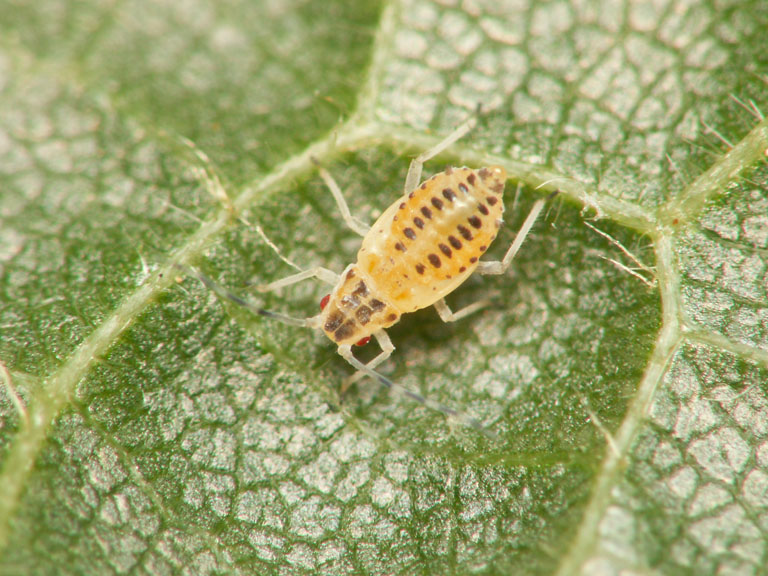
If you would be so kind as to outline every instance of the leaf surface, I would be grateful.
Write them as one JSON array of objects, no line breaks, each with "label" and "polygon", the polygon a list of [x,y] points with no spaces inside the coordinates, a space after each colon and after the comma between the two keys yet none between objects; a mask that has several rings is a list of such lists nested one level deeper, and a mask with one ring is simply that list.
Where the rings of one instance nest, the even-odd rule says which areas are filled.
[{"label": "leaf surface", "polygon": [[[768,166],[766,6],[762,2],[660,4],[412,1],[379,5],[366,2],[47,2],[0,4],[0,361],[8,369],[0,395],[0,572],[4,574],[500,573],[531,574],[765,574],[768,521]],[[480,104],[478,128],[425,168],[430,174],[451,165],[504,165],[509,173],[504,228],[488,257],[501,258],[536,198],[560,190],[505,277],[472,278],[448,299],[453,309],[490,297],[491,305],[461,322],[445,325],[431,309],[406,317],[389,332],[398,350],[380,370],[400,384],[476,418],[497,437],[489,438],[363,379],[340,398],[339,388],[350,369],[323,335],[261,319],[206,290],[176,264],[192,265],[257,305],[301,317],[313,315],[326,287],[308,281],[264,296],[252,287],[292,274],[259,231],[300,267],[323,266],[339,272],[354,259],[360,239],[345,227],[311,159],[335,174],[356,217],[372,222],[400,193],[410,158],[436,143]]]}]

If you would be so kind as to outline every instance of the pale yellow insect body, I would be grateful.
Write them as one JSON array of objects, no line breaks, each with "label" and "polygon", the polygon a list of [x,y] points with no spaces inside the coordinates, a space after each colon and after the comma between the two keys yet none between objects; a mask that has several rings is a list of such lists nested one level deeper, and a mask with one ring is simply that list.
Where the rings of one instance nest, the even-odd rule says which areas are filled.
[{"label": "pale yellow insect body", "polygon": [[[320,174],[334,197],[345,223],[364,238],[355,263],[349,265],[341,275],[320,266],[304,269],[287,259],[269,239],[263,237],[281,259],[299,272],[257,288],[262,292],[278,290],[313,277],[335,286],[321,303],[322,313],[309,318],[296,318],[255,306],[223,288],[200,272],[192,271],[205,284],[222,296],[262,316],[293,325],[321,329],[337,346],[338,353],[359,372],[347,379],[342,391],[360,376],[366,375],[420,403],[444,414],[461,419],[470,426],[487,433],[480,423],[456,410],[406,389],[375,370],[395,349],[385,330],[397,322],[402,315],[433,305],[444,322],[456,321],[486,306],[490,301],[480,300],[453,313],[443,299],[474,273],[497,275],[505,273],[542,210],[546,199],[537,200],[501,261],[479,261],[496,236],[501,225],[504,208],[503,194],[507,173],[503,167],[493,166],[476,170],[469,168],[449,168],[419,185],[423,163],[436,156],[467,133],[476,124],[474,116],[431,148],[412,160],[404,187],[405,193],[386,210],[370,228],[352,215],[340,189],[331,175],[320,166]],[[358,360],[352,352],[353,345],[366,343],[373,335],[382,351],[366,364]]]},{"label": "pale yellow insect body", "polygon": [[473,273],[481,257],[495,238],[502,222],[504,186],[507,174],[501,166],[477,169],[450,168],[433,176],[409,193],[402,196],[381,215],[364,238],[355,263],[349,266],[342,274],[322,312],[320,325],[328,337],[338,345],[356,343],[398,322],[401,315],[431,306],[458,287]]}]

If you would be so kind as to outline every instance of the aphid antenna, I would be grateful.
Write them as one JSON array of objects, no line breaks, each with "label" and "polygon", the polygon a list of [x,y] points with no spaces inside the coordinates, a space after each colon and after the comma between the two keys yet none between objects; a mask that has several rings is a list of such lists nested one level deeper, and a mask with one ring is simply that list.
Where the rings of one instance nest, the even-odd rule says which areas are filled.
[{"label": "aphid antenna", "polygon": [[283,255],[281,251],[276,244],[274,244],[266,234],[260,225],[256,225],[255,229],[257,233],[267,245],[281,260],[287,264],[300,272],[304,270],[291,260]]},{"label": "aphid antenna", "polygon": [[397,383],[364,364],[354,357],[350,346],[339,346],[338,353],[352,366],[385,387],[436,412],[453,419],[465,426],[476,430],[493,441],[499,438],[477,420],[447,405],[425,397]]},{"label": "aphid antenna", "polygon": [[256,315],[273,319],[285,324],[296,326],[314,328],[319,328],[319,316],[307,318],[297,318],[259,307],[221,286],[208,276],[196,269],[191,267],[187,267],[177,264],[176,266],[196,277],[209,289],[222,298],[230,301],[237,305],[246,309]]}]

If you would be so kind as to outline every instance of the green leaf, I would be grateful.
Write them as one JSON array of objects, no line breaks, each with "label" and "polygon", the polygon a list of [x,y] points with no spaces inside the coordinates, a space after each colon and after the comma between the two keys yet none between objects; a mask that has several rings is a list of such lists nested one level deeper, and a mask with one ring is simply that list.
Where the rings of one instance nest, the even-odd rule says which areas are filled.
[{"label": "green leaf", "polygon": [[[0,2],[0,440],[0,574],[500,573],[507,574],[760,574],[768,562],[768,166],[768,97],[768,10],[764,2],[636,4],[415,1],[377,5],[365,2],[11,2]],[[251,287],[292,274],[259,232],[304,269],[319,265],[338,271],[353,260],[361,239],[345,227],[311,159],[335,174],[356,217],[370,222],[399,195],[410,160],[472,114],[478,102],[484,107],[476,129],[425,168],[431,174],[451,165],[504,165],[508,172],[506,224],[489,257],[501,257],[537,197],[559,190],[505,277],[474,277],[448,298],[454,308],[490,297],[489,307],[456,324],[443,324],[431,309],[407,316],[389,332],[398,350],[380,371],[408,388],[480,420],[497,438],[490,438],[363,379],[340,398],[339,389],[351,370],[323,335],[259,318],[208,291],[176,264],[194,264],[222,285],[266,308],[298,316],[314,315],[325,288],[309,281],[263,296]]]}]

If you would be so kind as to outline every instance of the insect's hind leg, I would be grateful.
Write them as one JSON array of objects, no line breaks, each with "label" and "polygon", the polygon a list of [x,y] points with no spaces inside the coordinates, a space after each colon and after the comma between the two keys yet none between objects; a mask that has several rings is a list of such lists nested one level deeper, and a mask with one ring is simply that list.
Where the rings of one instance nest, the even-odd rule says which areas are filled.
[{"label": "insect's hind leg", "polygon": [[330,173],[318,163],[316,159],[312,158],[313,163],[318,167],[318,172],[333,196],[339,209],[343,220],[348,227],[359,235],[365,237],[370,229],[370,227],[352,215],[347,203],[340,188]]},{"label": "insect's hind leg", "polygon": [[[557,194],[556,192],[548,197],[537,201],[532,208],[512,244],[501,261],[480,261],[476,270],[479,274],[488,275],[495,275],[502,274],[507,270],[539,216],[546,202]],[[485,299],[471,304],[455,312],[451,311],[444,299],[442,299],[434,303],[435,310],[444,322],[453,322],[461,319],[477,311],[489,304],[491,300]]]},{"label": "insect's hind leg", "polygon": [[458,321],[488,305],[491,300],[484,299],[469,305],[455,312],[452,311],[443,298],[433,304],[434,307],[443,322],[448,323]]},{"label": "insect's hind leg", "polygon": [[405,182],[404,191],[407,194],[414,190],[419,184],[423,168],[423,164],[441,153],[472,130],[475,127],[480,109],[479,104],[475,113],[441,141],[431,148],[423,152],[411,161]]},{"label": "insect's hind leg", "polygon": [[475,271],[482,275],[499,275],[505,273],[522,245],[539,216],[546,202],[557,194],[556,192],[547,197],[536,201],[516,236],[514,241],[501,261],[481,261]]}]

